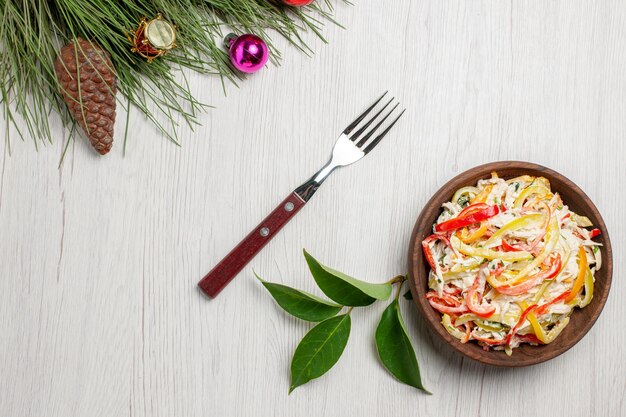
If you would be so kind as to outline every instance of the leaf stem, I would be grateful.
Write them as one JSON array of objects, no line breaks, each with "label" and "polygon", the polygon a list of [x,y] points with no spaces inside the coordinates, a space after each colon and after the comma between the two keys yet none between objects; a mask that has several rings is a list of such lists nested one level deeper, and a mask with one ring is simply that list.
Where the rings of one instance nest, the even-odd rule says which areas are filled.
[{"label": "leaf stem", "polygon": [[407,280],[406,275],[399,275],[394,277],[385,283],[386,284],[390,284],[392,285],[396,283],[402,283]]},{"label": "leaf stem", "polygon": [[353,309],[353,307],[349,307],[345,314],[347,315],[351,315],[350,314]]},{"label": "leaf stem", "polygon": [[396,293],[395,300],[398,300],[401,292],[401,290],[405,281],[406,281],[406,276],[405,279],[399,282],[401,283],[397,286],[397,291]]}]

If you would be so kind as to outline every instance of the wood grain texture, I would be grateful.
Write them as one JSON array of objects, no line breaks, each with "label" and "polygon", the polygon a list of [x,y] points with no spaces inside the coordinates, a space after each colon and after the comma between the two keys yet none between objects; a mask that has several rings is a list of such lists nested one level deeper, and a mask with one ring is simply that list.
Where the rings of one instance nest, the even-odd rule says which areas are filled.
[{"label": "wood grain texture", "polygon": [[[311,59],[288,49],[282,67],[265,70],[223,96],[219,80],[187,74],[200,99],[217,106],[202,118],[203,126],[194,131],[181,124],[182,149],[158,137],[137,111],[131,111],[130,137],[125,158],[118,143],[104,159],[95,155],[85,140],[74,143],[59,170],[63,132],[56,121],[57,142],[34,153],[32,143],[12,137],[11,152],[0,146],[0,416],[127,416],[137,417],[278,415],[501,416],[503,399],[509,416],[559,415],[612,417],[626,415],[626,333],[614,327],[626,316],[623,257],[626,231],[623,221],[626,113],[626,4],[622,1],[476,1],[404,0],[393,2],[357,1],[354,7],[337,5],[337,17],[348,29],[327,27],[328,46],[311,39],[316,55]],[[570,351],[546,363],[522,369],[495,369],[463,359],[432,335],[410,301],[400,303],[420,361],[424,383],[435,396],[426,396],[396,382],[377,362],[373,335],[385,303],[353,311],[353,332],[343,357],[328,374],[288,396],[290,356],[310,325],[284,315],[253,276],[252,268],[265,278],[318,294],[300,251],[304,246],[327,265],[376,283],[406,271],[408,245],[413,223],[426,201],[449,178],[478,164],[504,159],[532,161],[557,170],[581,186],[599,208],[610,232],[614,251],[614,281],[606,307],[589,334]],[[372,98],[389,88],[408,109],[403,119],[368,158],[331,176],[317,194],[228,288],[228,292],[210,302],[197,291],[196,282],[287,194],[324,163],[340,129]],[[116,130],[121,133],[125,114],[119,114]]]}]

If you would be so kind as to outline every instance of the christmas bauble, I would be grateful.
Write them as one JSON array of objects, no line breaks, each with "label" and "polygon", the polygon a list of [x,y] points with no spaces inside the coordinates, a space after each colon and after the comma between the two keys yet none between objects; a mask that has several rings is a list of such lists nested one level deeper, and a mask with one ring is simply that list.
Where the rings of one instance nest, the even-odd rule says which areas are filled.
[{"label": "christmas bauble", "polygon": [[253,73],[259,71],[266,63],[269,55],[269,51],[266,43],[258,36],[251,34],[246,34],[239,36],[231,35],[226,38],[226,43],[228,46],[230,59],[234,67],[238,70],[245,73]]},{"label": "christmas bauble", "polygon": [[308,5],[312,3],[313,3],[314,0],[282,0],[283,3],[290,6],[299,7]]}]

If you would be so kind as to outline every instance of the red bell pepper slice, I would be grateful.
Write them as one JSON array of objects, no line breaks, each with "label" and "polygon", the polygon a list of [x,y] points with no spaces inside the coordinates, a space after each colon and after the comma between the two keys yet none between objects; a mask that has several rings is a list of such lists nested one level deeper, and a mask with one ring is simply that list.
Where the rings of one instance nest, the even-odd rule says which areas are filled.
[{"label": "red bell pepper slice", "polygon": [[[474,338],[479,341],[484,343],[489,346],[509,345],[512,339],[516,334],[517,331],[525,321],[527,316],[538,307],[536,304],[530,306],[523,312],[515,326],[512,328],[504,339],[500,340],[485,338],[478,337],[474,334]],[[524,335],[520,336],[516,336],[523,341],[534,340],[530,338],[530,335]]]},{"label": "red bell pepper slice", "polygon": [[502,239],[502,250],[505,252],[510,252],[521,251],[521,249],[519,247],[511,245],[504,239]]},{"label": "red bell pepper slice", "polygon": [[484,203],[478,203],[469,206],[460,212],[456,217],[441,223],[435,225],[435,232],[439,233],[451,231],[463,227],[469,226],[491,218],[504,211],[504,208],[496,205],[490,206]]},{"label": "red bell pepper slice", "polygon": [[456,299],[450,295],[443,293],[440,297],[435,291],[431,291],[426,294],[426,298],[427,298],[431,306],[437,310],[442,313],[451,314],[460,314],[465,313],[469,311],[466,305],[462,304],[458,299]]},{"label": "red bell pepper slice", "polygon": [[539,306],[535,312],[535,315],[538,317],[546,313],[548,309],[548,307],[552,305],[562,301],[569,296],[571,291],[567,290],[552,300],[546,303]]},{"label": "red bell pepper slice", "polygon": [[559,253],[555,256],[550,258],[552,261],[548,270],[542,271],[530,277],[525,281],[516,285],[503,285],[495,288],[499,293],[507,295],[518,295],[526,292],[547,279],[550,279],[556,276],[560,271],[562,267],[561,257]]},{"label": "red bell pepper slice", "polygon": [[427,301],[429,301],[430,305],[437,310],[442,313],[449,314],[461,314],[465,313],[469,311],[466,305],[462,305],[453,307],[440,303],[437,298],[431,298]]},{"label": "red bell pepper slice", "polygon": [[474,282],[468,290],[465,295],[465,300],[468,308],[475,314],[483,318],[487,318],[494,314],[496,308],[492,305],[484,305],[480,302],[482,301],[480,296],[482,292],[482,288],[479,292],[479,287],[480,281],[478,273]]},{"label": "red bell pepper slice", "polygon": [[526,343],[543,344],[543,342],[537,338],[537,336],[533,334],[526,334],[522,335],[516,335],[516,336],[521,342]]},{"label": "red bell pepper slice", "polygon": [[454,252],[454,250],[451,245],[450,240],[445,235],[433,234],[424,239],[422,242],[423,251],[427,261],[433,270],[436,270],[436,263],[433,257],[431,249],[430,244],[439,240],[443,241],[450,249],[450,250]]},{"label": "red bell pepper slice", "polygon": [[453,295],[457,295],[461,293],[462,292],[461,288],[460,288],[456,286],[452,286],[448,284],[445,284],[443,287],[443,292],[447,294]]},{"label": "red bell pepper slice", "polygon": [[593,228],[589,233],[589,239],[592,239],[596,237],[601,234],[601,231],[597,228]]},{"label": "red bell pepper slice", "polygon": [[474,339],[481,342],[485,343],[487,345],[491,346],[495,346],[504,345],[506,342],[506,338],[504,339],[499,340],[497,339],[483,338],[479,336],[475,335],[473,335]]},{"label": "red bell pepper slice", "polygon": [[521,314],[521,315],[517,323],[516,324],[510,331],[505,339],[506,340],[506,344],[509,345],[512,339],[515,335],[517,331],[525,321],[527,316],[533,311],[537,309],[539,307],[535,304],[534,304],[530,306]]}]

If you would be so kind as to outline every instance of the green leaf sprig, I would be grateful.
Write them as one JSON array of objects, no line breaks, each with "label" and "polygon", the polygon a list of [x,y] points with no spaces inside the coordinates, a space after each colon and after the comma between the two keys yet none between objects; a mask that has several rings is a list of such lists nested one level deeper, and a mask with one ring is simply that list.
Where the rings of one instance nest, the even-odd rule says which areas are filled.
[{"label": "green leaf sprig", "polygon": [[259,280],[283,310],[300,319],[318,323],[306,334],[297,347],[291,362],[291,380],[289,393],[298,387],[328,372],[338,361],[346,347],[351,329],[351,312],[354,307],[361,307],[370,305],[377,301],[387,300],[391,297],[393,285],[397,285],[396,296],[385,310],[377,327],[375,337],[376,346],[381,363],[399,381],[430,394],[422,384],[418,362],[399,308],[398,299],[407,276],[397,276],[385,283],[373,284],[356,279],[322,264],[304,249],[304,256],[315,282],[325,295],[333,301],[328,301],[309,293],[280,284],[264,281],[257,275]]}]

